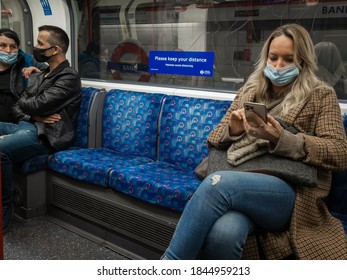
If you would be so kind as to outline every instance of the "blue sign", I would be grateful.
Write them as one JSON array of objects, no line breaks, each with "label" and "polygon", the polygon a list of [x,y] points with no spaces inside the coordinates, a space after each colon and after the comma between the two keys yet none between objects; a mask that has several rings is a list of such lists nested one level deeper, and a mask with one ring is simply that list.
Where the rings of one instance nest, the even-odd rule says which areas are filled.
[{"label": "blue sign", "polygon": [[41,4],[43,8],[44,14],[45,16],[50,15],[52,15],[52,12],[50,4],[48,0],[40,0]]},{"label": "blue sign", "polygon": [[194,76],[198,76],[213,77],[214,52],[201,52],[179,51],[155,51],[151,50],[149,53],[149,73],[168,74],[173,74]]}]

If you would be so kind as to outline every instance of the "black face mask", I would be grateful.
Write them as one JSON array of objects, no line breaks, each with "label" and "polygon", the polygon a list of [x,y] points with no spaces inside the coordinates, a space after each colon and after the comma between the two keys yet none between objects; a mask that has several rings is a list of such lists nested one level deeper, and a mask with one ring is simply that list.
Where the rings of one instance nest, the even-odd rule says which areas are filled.
[{"label": "black face mask", "polygon": [[47,62],[50,58],[54,56],[54,54],[50,56],[47,56],[44,54],[45,52],[46,51],[55,47],[56,46],[54,46],[44,49],[39,48],[35,47],[33,49],[33,55],[36,61],[37,60],[39,62]]}]

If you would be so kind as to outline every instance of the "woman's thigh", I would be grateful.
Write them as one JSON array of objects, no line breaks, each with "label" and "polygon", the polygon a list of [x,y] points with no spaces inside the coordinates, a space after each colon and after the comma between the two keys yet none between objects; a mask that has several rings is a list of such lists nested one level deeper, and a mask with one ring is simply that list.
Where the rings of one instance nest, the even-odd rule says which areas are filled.
[{"label": "woman's thigh", "polygon": [[194,195],[200,196],[201,198],[214,201],[216,208],[220,204],[224,204],[227,210],[232,210],[239,211],[247,216],[258,225],[269,230],[282,230],[288,226],[294,205],[295,197],[295,190],[291,185],[279,178],[265,174],[248,172],[220,171],[212,174],[207,177],[200,186]]}]

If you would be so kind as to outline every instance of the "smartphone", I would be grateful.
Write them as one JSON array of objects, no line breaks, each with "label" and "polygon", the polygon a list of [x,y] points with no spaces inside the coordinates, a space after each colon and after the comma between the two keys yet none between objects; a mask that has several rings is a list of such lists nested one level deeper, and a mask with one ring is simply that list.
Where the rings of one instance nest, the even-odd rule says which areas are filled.
[{"label": "smartphone", "polygon": [[245,113],[247,118],[250,117],[253,112],[257,114],[258,116],[262,118],[265,123],[267,123],[267,110],[265,105],[261,103],[250,102],[246,102],[244,103]]}]

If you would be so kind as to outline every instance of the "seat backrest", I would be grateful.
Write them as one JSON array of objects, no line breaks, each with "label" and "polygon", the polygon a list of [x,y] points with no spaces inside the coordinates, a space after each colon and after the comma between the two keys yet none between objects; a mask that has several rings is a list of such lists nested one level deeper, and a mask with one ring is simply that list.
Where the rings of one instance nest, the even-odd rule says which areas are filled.
[{"label": "seat backrest", "polygon": [[219,122],[230,106],[231,101],[207,99],[199,98],[195,98],[179,96],[167,96],[164,101],[163,107],[160,120],[158,160],[178,165],[185,168],[195,169],[202,159],[208,156],[207,136]]},{"label": "seat backrest", "polygon": [[86,88],[82,88],[82,96],[79,113],[77,121],[76,134],[74,144],[73,146],[82,148],[95,147],[96,143],[96,120],[98,107],[101,100],[103,94],[105,94],[105,90],[91,87]]},{"label": "seat backrest", "polygon": [[158,132],[158,120],[164,94],[138,92],[114,89],[108,92],[105,99],[104,104],[102,120],[102,147],[110,149],[127,155],[140,156],[156,159],[156,152]]}]

